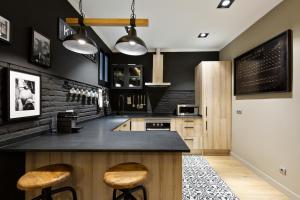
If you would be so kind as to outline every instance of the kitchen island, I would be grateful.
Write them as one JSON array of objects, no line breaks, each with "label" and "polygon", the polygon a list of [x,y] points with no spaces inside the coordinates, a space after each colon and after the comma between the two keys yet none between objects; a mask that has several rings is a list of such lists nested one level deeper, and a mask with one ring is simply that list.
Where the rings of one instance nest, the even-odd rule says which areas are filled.
[{"label": "kitchen island", "polygon": [[[26,152],[26,170],[33,169],[45,165],[56,163],[64,163],[72,165],[74,169],[73,179],[64,184],[73,186],[77,192],[79,200],[110,200],[112,195],[112,189],[106,186],[102,179],[104,172],[112,166],[124,162],[136,162],[144,164],[149,170],[149,176],[145,183],[148,193],[149,200],[177,200],[182,199],[182,152],[189,152],[189,148],[176,132],[166,131],[130,131],[114,132],[113,129],[119,125],[127,121],[128,117],[120,117],[114,116],[97,119],[80,124],[83,128],[80,133],[72,134],[48,134],[12,144],[1,148],[2,151],[11,151]],[[26,192],[26,199],[30,199],[41,191]],[[53,199],[69,199],[68,194],[64,194]]]}]

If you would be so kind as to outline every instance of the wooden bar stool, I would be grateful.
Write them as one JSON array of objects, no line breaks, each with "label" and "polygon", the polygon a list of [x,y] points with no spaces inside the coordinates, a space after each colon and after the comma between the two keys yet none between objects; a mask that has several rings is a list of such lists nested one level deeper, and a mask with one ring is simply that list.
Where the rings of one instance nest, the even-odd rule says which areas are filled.
[{"label": "wooden bar stool", "polygon": [[[113,200],[122,200],[120,199],[129,200],[136,200],[136,199],[132,194],[132,193],[142,189],[143,193],[143,200],[147,200],[147,196],[145,187],[141,184],[146,180],[148,173],[148,169],[143,165],[136,163],[122,163],[111,168],[105,172],[104,177],[104,182],[110,187],[114,189],[113,192]],[[117,189],[123,193],[117,197],[116,196]]]},{"label": "wooden bar stool", "polygon": [[51,187],[63,182],[69,178],[70,178],[71,174],[73,170],[72,166],[64,164],[52,164],[54,165],[50,165],[46,166],[30,171],[25,174],[18,180],[17,184],[17,188],[24,191],[32,190],[36,189],[40,189],[42,190],[42,194],[37,197],[36,197],[32,200],[52,200],[52,195],[58,193],[66,191],[70,191],[72,193],[73,199],[73,200],[77,200],[77,196],[75,190],[71,187],[64,187],[52,190]]}]

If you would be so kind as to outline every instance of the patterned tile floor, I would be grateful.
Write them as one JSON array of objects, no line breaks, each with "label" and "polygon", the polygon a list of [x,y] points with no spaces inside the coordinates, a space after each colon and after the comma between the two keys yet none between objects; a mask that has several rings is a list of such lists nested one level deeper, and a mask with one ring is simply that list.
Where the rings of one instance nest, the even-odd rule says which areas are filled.
[{"label": "patterned tile floor", "polygon": [[239,200],[239,198],[233,193],[229,187],[203,157],[195,155],[183,155],[183,195],[182,199],[185,200]]}]

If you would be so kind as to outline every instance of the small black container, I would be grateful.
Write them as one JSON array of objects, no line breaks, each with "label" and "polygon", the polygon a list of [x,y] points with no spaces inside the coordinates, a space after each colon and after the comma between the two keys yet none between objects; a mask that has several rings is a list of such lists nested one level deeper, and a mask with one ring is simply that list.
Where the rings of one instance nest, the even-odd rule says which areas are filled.
[{"label": "small black container", "polygon": [[78,127],[77,125],[77,121],[78,115],[76,112],[59,112],[57,115],[57,129],[58,133],[74,133],[79,132],[79,130],[83,127]]}]

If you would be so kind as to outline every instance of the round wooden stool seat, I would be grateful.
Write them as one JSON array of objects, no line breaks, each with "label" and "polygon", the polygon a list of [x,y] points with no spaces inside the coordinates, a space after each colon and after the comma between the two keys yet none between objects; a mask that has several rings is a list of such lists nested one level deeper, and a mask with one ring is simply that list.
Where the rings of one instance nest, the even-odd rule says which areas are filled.
[{"label": "round wooden stool seat", "polygon": [[21,177],[18,181],[17,185],[18,189],[23,190],[41,189],[53,186],[58,184],[64,181],[70,177],[73,169],[72,166],[65,164],[52,164],[54,165],[50,165],[39,168],[28,172]]},{"label": "round wooden stool seat", "polygon": [[104,177],[104,182],[109,186],[112,188],[121,190],[122,189],[128,189],[133,188],[139,185],[143,182],[144,182],[147,177],[148,173],[148,170],[144,165],[136,163],[122,163],[111,168],[105,172]]}]

